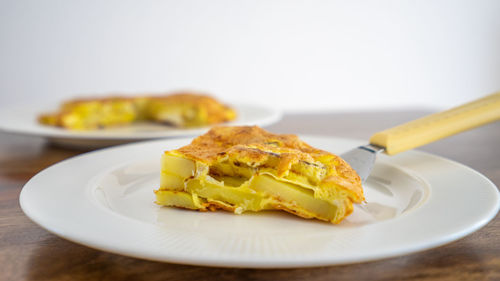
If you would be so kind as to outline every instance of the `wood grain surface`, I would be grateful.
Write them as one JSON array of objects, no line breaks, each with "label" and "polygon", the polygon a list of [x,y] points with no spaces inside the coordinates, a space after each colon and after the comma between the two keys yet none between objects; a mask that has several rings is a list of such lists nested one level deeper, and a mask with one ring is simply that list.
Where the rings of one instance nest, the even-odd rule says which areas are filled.
[{"label": "wood grain surface", "polygon": [[[20,209],[18,200],[22,186],[39,171],[59,161],[84,152],[56,147],[39,138],[0,133],[0,280],[211,280],[411,280],[500,280],[500,220],[498,216],[482,229],[460,240],[441,247],[405,256],[372,262],[340,266],[288,269],[251,269],[213,268],[153,262],[112,254],[96,250],[70,242],[51,234],[29,220]],[[275,133],[298,133],[366,139],[375,132],[427,114],[427,110],[398,112],[326,113],[302,114],[287,114],[281,122],[267,128]],[[500,123],[497,122],[426,146],[420,149],[463,163],[490,178],[496,185],[500,185]]]}]

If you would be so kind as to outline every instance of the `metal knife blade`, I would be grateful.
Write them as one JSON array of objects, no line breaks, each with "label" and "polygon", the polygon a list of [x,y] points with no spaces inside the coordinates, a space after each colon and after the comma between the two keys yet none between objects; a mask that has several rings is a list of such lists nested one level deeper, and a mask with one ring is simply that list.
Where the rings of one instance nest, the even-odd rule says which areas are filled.
[{"label": "metal knife blade", "polygon": [[362,183],[364,183],[370,174],[375,162],[377,154],[385,150],[383,149],[385,148],[370,144],[369,144],[368,145],[360,146],[356,148],[346,152],[340,155],[340,157],[350,164],[351,167],[357,172],[361,179]]}]

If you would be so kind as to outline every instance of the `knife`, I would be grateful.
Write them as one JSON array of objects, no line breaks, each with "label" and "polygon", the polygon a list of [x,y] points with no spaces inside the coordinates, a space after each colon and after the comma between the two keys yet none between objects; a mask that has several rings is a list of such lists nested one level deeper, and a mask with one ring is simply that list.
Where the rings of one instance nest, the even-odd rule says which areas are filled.
[{"label": "knife", "polygon": [[427,144],[470,129],[500,120],[500,92],[493,94],[448,110],[426,116],[374,134],[370,139],[368,145],[361,146],[340,155],[358,173],[363,183],[367,179],[374,165],[377,154],[383,152],[389,155],[392,155]]}]

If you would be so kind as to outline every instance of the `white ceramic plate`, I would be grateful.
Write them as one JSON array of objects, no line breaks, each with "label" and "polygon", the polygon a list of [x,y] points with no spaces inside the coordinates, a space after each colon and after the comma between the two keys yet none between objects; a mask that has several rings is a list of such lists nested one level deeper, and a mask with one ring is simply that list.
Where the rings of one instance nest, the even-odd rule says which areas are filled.
[{"label": "white ceramic plate", "polygon": [[[246,213],[239,215],[222,212],[199,212],[170,208],[162,208],[155,205],[153,191],[159,184],[160,156],[164,150],[177,148],[188,143],[190,138],[152,141],[115,147],[92,152],[60,162],[39,173],[24,186],[20,196],[20,203],[25,214],[42,227],[59,236],[90,247],[129,256],[166,262],[229,267],[254,267],[258,268],[319,266],[360,262],[402,255],[435,247],[458,239],[482,227],[495,216],[499,208],[499,193],[494,184],[476,171],[452,161],[421,152],[411,151],[390,157],[381,154],[365,187],[366,205],[356,207],[352,215],[338,225],[303,219],[281,212]],[[315,146],[337,154],[362,143],[354,140],[305,136],[304,140]]]},{"label": "white ceramic plate", "polygon": [[[4,108],[0,110],[0,130],[13,133],[44,137],[57,144],[65,146],[84,148],[95,148],[141,140],[199,135],[208,130],[208,128],[184,129],[174,128],[162,125],[148,124],[137,124],[120,128],[115,128],[83,132],[74,131],[42,125],[37,122],[37,117],[40,113],[53,111],[48,107],[36,105],[32,106],[26,105],[22,107]],[[280,111],[274,108],[257,105],[247,105],[233,105],[238,113],[238,119],[232,122],[226,123],[228,125],[253,125],[266,126],[278,121],[282,116]]]}]

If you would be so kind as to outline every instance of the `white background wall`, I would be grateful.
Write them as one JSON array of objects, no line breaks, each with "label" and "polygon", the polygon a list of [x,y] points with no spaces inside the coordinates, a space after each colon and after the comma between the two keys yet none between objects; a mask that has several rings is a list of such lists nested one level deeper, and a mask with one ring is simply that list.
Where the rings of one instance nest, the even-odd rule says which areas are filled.
[{"label": "white background wall", "polygon": [[200,89],[216,94],[223,99],[251,102],[266,101],[286,110],[342,110],[429,106],[439,108],[449,107],[500,89],[500,1],[478,0],[363,1],[275,0],[248,1],[224,0],[128,1],[10,1],[0,0],[0,102],[4,105],[42,100],[54,101],[80,94],[116,91],[136,92],[182,89]]}]

